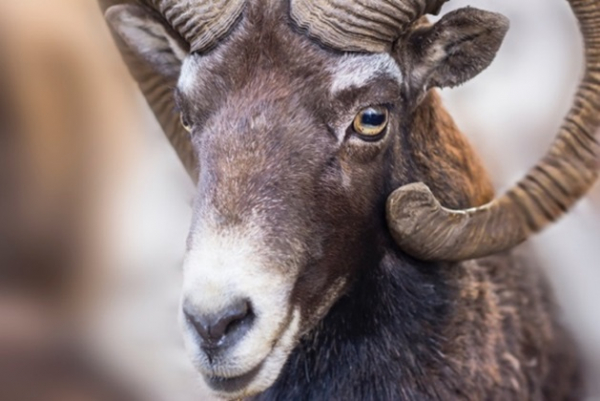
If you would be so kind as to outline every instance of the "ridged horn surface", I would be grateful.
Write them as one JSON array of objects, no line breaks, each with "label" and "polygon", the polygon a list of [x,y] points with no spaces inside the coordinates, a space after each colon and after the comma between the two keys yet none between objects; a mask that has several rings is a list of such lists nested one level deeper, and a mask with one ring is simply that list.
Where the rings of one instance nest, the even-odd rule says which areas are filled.
[{"label": "ridged horn surface", "polygon": [[308,34],[330,47],[342,51],[369,52],[375,53],[388,51],[395,40],[399,38],[408,25],[415,21],[425,14],[437,14],[442,6],[447,0],[412,0],[392,1],[378,0],[290,0],[290,15],[295,24],[302,28],[307,30]]},{"label": "ridged horn surface", "polygon": [[[153,9],[162,16],[165,20],[189,45],[191,52],[202,52],[208,50],[227,35],[242,14],[245,0],[168,0],[98,0],[103,13],[112,5],[123,4],[141,4]],[[178,115],[175,111],[175,105],[173,97],[173,89],[177,84],[176,80],[166,78],[158,74],[146,63],[135,55],[115,34],[115,40],[132,75],[137,82],[149,105],[169,140],[189,174],[195,177],[198,166],[188,134],[181,126]]]},{"label": "ridged horn surface", "polygon": [[202,52],[210,49],[221,39],[225,37],[242,13],[246,0],[145,0],[144,2],[154,8],[164,17],[174,30],[178,32],[190,45],[190,52]]},{"label": "ridged horn surface", "polygon": [[454,211],[443,208],[424,184],[418,183],[399,188],[388,197],[387,210],[388,224],[393,237],[402,249],[419,259],[456,261],[482,257],[512,248],[559,218],[592,187],[598,177],[600,148],[598,141],[598,130],[600,126],[600,2],[596,0],[568,0],[579,22],[585,45],[586,68],[584,77],[575,96],[574,103],[548,153],[530,172],[503,196],[481,207],[460,211]]}]

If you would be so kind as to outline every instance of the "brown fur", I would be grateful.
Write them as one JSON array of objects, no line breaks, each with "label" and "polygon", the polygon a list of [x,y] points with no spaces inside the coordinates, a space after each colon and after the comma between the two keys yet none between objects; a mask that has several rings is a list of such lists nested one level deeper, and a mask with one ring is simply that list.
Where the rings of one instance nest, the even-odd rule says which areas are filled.
[{"label": "brown fur", "polygon": [[[442,105],[438,95],[432,91],[427,98],[415,112],[410,138],[411,138],[414,161],[419,174],[414,180],[426,183],[443,205],[450,208],[459,209],[471,206],[480,206],[490,201],[494,195],[494,191],[487,174],[479,158]],[[459,191],[454,190],[458,187]]]},{"label": "brown fur", "polygon": [[[278,269],[285,269],[295,281],[288,308],[300,306],[302,336],[274,385],[256,399],[383,399],[558,400],[575,399],[579,390],[577,363],[571,343],[558,322],[549,290],[534,265],[509,254],[457,264],[426,263],[410,258],[392,241],[386,225],[384,207],[390,192],[404,184],[423,180],[446,206],[456,208],[480,205],[494,197],[491,184],[477,157],[442,106],[436,92],[421,94],[383,75],[333,96],[330,91],[332,77],[328,69],[343,56],[318,44],[288,24],[286,7],[258,0],[248,4],[244,17],[234,32],[210,53],[194,56],[202,66],[192,91],[176,93],[177,104],[193,128],[192,139],[200,167],[192,237],[210,216],[223,229],[258,221],[264,237],[262,245]],[[348,126],[359,109],[375,104],[388,105],[391,117],[387,134],[377,142],[362,142]],[[391,54],[407,76],[405,52]],[[330,297],[323,296],[342,279],[346,282]],[[463,53],[461,63],[477,54]],[[482,69],[473,68],[469,77]]]}]

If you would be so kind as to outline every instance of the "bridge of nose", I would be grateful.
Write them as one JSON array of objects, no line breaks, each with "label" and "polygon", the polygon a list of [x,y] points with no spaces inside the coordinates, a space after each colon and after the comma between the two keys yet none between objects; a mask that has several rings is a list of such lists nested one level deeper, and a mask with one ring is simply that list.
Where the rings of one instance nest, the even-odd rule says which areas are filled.
[{"label": "bridge of nose", "polygon": [[215,208],[219,216],[235,222],[243,219],[245,215],[255,215],[262,210],[269,209],[269,213],[276,213],[279,205],[293,205],[293,194],[307,184],[314,173],[314,164],[310,162],[317,154],[318,150],[310,136],[314,134],[310,128],[309,120],[300,109],[291,114],[289,107],[272,101],[268,101],[245,109],[228,108],[220,114],[217,124],[208,128],[209,132],[202,145],[201,164],[203,166],[199,184],[199,196],[204,198],[204,206]]}]

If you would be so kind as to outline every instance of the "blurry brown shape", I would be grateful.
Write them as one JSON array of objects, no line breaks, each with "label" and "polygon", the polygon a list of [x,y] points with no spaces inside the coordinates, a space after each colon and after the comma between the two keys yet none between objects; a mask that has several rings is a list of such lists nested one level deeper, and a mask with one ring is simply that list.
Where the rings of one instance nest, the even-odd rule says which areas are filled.
[{"label": "blurry brown shape", "polygon": [[102,194],[112,167],[113,173],[126,163],[127,136],[121,135],[127,128],[127,115],[132,115],[132,90],[122,85],[125,74],[119,67],[118,56],[112,52],[100,13],[93,2],[68,0],[48,2],[41,0],[25,0],[0,4],[0,78],[2,88],[0,104],[2,153],[0,180],[3,184],[0,196],[2,219],[0,234],[4,248],[0,254],[0,274],[2,285],[21,288],[39,295],[43,293],[53,302],[66,302],[89,277],[99,254],[96,250],[99,215],[102,211]]},{"label": "blurry brown shape", "polygon": [[49,310],[43,305],[30,299],[17,296],[4,294],[0,299],[0,396],[2,400],[21,401],[132,401],[140,399],[107,369],[96,363],[85,345],[72,332],[68,333],[56,320],[48,317]]},{"label": "blurry brown shape", "polygon": [[592,205],[595,209],[596,210],[600,212],[600,187],[596,187],[595,189],[590,192],[590,196]]},{"label": "blurry brown shape", "polygon": [[77,321],[89,314],[106,266],[103,242],[104,201],[107,188],[127,165],[132,155],[126,132],[131,131],[134,102],[132,85],[128,86],[127,75],[111,43],[100,12],[93,1],[69,0],[21,0],[0,2],[0,296],[0,399],[14,401],[135,400],[114,377],[110,377],[86,351],[85,340],[78,334]]}]

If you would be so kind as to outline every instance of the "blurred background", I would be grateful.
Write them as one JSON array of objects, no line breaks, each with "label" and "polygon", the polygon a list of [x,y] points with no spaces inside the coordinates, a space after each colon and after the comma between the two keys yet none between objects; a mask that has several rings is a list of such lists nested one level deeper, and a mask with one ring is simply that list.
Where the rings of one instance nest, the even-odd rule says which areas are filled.
[{"label": "blurred background", "polygon": [[[191,183],[127,73],[94,0],[21,0],[0,3],[0,399],[9,401],[30,400],[153,400],[168,401],[209,400],[184,353],[176,322],[181,266],[190,215]],[[568,108],[581,72],[581,45],[574,18],[564,0],[452,0],[443,12],[467,5],[501,12],[511,19],[511,30],[494,64],[480,76],[460,88],[441,92],[451,113],[478,150],[490,172],[499,193],[515,181],[544,153]],[[551,279],[566,320],[582,347],[590,371],[591,400],[600,398],[600,185],[563,220],[530,242]]]}]

